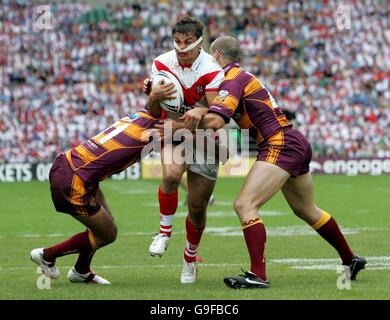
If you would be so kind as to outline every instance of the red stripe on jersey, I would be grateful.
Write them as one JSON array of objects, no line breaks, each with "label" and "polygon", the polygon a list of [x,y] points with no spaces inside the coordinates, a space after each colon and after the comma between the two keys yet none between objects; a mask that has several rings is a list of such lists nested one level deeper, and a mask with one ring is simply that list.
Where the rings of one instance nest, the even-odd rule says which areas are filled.
[{"label": "red stripe on jersey", "polygon": [[197,102],[205,96],[206,88],[207,85],[213,81],[213,80],[217,75],[220,71],[216,71],[202,75],[190,88],[184,90],[185,104],[185,105],[190,106],[194,105]]},{"label": "red stripe on jersey", "polygon": [[216,92],[220,89],[218,88],[210,88],[206,89],[206,92]]},{"label": "red stripe on jersey", "polygon": [[172,71],[166,66],[162,63],[156,60],[155,59],[155,64],[156,68],[160,71],[162,70],[170,72]]},{"label": "red stripe on jersey", "polygon": [[[218,91],[218,88],[213,88],[207,89],[205,88],[208,84],[212,82],[215,77],[217,76],[220,71],[219,70],[213,72],[202,75],[191,87],[187,88],[182,87],[184,96],[184,104],[187,106],[192,106],[197,102],[204,97],[206,91]],[[178,80],[181,83],[180,79],[165,65],[159,61],[155,60],[155,65],[158,70],[162,70],[167,71],[174,75]]]}]

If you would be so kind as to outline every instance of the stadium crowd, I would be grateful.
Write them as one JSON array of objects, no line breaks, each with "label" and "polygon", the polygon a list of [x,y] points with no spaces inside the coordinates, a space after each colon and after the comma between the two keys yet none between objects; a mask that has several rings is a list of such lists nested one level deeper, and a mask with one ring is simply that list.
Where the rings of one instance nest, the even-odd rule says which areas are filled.
[{"label": "stadium crowd", "polygon": [[[51,1],[50,7],[51,19],[45,22],[49,30],[36,27],[40,17],[35,6],[25,0],[1,0],[0,21],[0,161],[16,162],[53,160],[58,152],[65,150],[107,127],[112,121],[129,112],[144,107],[147,98],[142,92],[142,81],[149,73],[154,57],[173,48],[171,33],[175,20],[189,12],[204,21],[208,32],[208,44],[220,34],[230,34],[239,38],[243,51],[243,65],[262,80],[275,97],[278,104],[295,116],[294,124],[309,138],[316,156],[369,156],[390,157],[390,2],[385,0],[345,1],[328,0],[318,1],[244,1],[240,0],[222,1],[181,1],[163,0],[106,4],[105,8],[97,9],[81,2]],[[350,17],[350,25],[345,24],[346,28],[337,25],[337,13],[341,3]]]}]

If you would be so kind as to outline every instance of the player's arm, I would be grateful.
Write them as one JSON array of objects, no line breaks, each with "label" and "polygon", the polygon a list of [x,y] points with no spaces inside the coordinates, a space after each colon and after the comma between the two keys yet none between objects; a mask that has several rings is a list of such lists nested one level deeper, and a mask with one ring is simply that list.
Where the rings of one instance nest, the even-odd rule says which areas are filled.
[{"label": "player's arm", "polygon": [[199,128],[204,129],[211,129],[215,131],[216,131],[224,127],[226,122],[225,123],[225,119],[220,115],[216,113],[210,112],[203,117],[199,125]]},{"label": "player's arm", "polygon": [[185,129],[185,125],[184,122],[179,122],[168,118],[164,120],[160,120],[160,122],[154,126],[154,129],[158,131],[160,141],[161,139],[162,141],[165,137],[169,137],[167,138],[170,139],[176,131],[181,129]]},{"label": "player's arm", "polygon": [[211,106],[213,102],[217,96],[218,90],[214,90],[216,91],[206,91],[205,95],[207,102],[207,106]]},{"label": "player's arm", "polygon": [[146,108],[150,113],[153,117],[160,117],[162,111],[159,103],[161,100],[173,98],[175,97],[173,95],[176,91],[173,83],[165,85],[161,82],[152,89],[152,81],[153,77],[157,75],[158,71],[154,60],[152,66],[151,74],[149,78],[145,79],[143,91],[148,95],[148,99],[147,103]]},{"label": "player's arm", "polygon": [[200,122],[204,116],[208,113],[208,105],[209,107],[217,96],[217,92],[215,91],[208,91],[210,92],[206,92],[205,96],[199,103],[198,102],[196,107],[186,112],[180,119],[180,120],[184,120],[185,125],[189,130],[193,131],[199,127]]},{"label": "player's arm", "polygon": [[199,127],[200,122],[203,117],[207,114],[208,110],[208,105],[209,107],[217,96],[217,92],[215,91],[208,91],[205,95],[205,99],[203,98],[201,102],[197,104],[197,106],[191,110],[187,111],[185,115],[179,119],[183,119],[186,126],[186,127],[192,131]]},{"label": "player's arm", "polygon": [[179,120],[183,120],[184,126],[191,131],[194,131],[198,126],[203,116],[207,114],[208,110],[208,108],[203,106],[196,106],[196,107],[186,112],[183,116],[179,118]]},{"label": "player's arm", "polygon": [[218,94],[208,109],[208,113],[202,119],[198,127],[204,129],[210,128],[216,130],[220,129],[227,123],[228,123],[236,110],[239,104],[240,99],[243,93],[243,89],[242,84],[234,80],[226,80],[221,83]]},{"label": "player's arm", "polygon": [[158,70],[155,64],[155,61],[153,61],[152,66],[151,75],[144,80],[143,85],[143,91],[146,95],[150,96],[148,95],[150,94],[152,85],[153,77],[157,74]]},{"label": "player's arm", "polygon": [[176,93],[176,90],[173,83],[165,84],[164,85],[162,81],[161,82],[151,89],[148,99],[146,107],[150,114],[155,117],[160,117],[161,115],[162,110],[160,106],[160,101],[162,100],[175,98],[174,94]]}]

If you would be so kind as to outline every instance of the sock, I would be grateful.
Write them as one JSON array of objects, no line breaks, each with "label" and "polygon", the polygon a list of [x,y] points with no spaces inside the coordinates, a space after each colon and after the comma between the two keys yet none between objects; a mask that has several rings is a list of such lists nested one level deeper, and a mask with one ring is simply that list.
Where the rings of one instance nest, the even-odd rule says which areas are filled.
[{"label": "sock", "polygon": [[160,187],[158,191],[158,195],[160,210],[160,234],[164,234],[170,237],[172,232],[172,226],[174,215],[178,206],[178,191],[171,194],[165,194]]},{"label": "sock", "polygon": [[344,265],[350,265],[352,261],[353,254],[347,242],[339,228],[336,222],[325,210],[320,218],[312,227],[314,229],[330,244],[336,249],[339,255],[342,260]]},{"label": "sock", "polygon": [[186,222],[186,247],[184,251],[184,258],[186,262],[190,263],[196,261],[197,252],[198,248],[204,229],[204,228],[199,229],[197,228],[192,224],[187,215]]},{"label": "sock", "polygon": [[243,223],[242,227],[251,262],[251,267],[250,271],[254,273],[261,279],[266,281],[267,279],[266,273],[265,254],[266,234],[266,230],[264,224],[260,218],[256,218]]},{"label": "sock", "polygon": [[58,244],[48,248],[43,249],[43,259],[49,262],[54,262],[56,258],[70,254],[76,253],[80,253],[82,252],[87,254],[97,249],[96,243],[92,233],[90,230],[86,230],[86,231],[76,234],[70,238]]},{"label": "sock", "polygon": [[78,259],[76,262],[75,266],[74,266],[77,272],[81,274],[85,274],[91,271],[90,266],[93,257],[97,249],[96,241],[95,240],[93,236],[92,232],[89,232],[89,239],[91,243],[92,245],[93,243],[91,250],[84,251],[80,252]]},{"label": "sock", "polygon": [[90,266],[93,256],[96,251],[97,250],[92,250],[94,251],[86,252],[82,252],[80,253],[77,261],[74,267],[75,267],[76,271],[81,274],[85,274],[91,271]]}]

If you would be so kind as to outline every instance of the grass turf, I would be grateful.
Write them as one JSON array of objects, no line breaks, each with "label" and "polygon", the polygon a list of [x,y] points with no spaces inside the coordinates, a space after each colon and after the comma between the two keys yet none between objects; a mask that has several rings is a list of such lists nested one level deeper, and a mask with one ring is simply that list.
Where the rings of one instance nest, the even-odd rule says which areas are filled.
[{"label": "grass turf", "polygon": [[67,270],[75,263],[76,255],[71,255],[58,259],[57,264],[62,274],[60,279],[51,281],[51,290],[38,290],[36,283],[40,274],[36,273],[36,266],[30,261],[29,254],[32,248],[52,245],[85,228],[69,216],[55,212],[51,201],[48,183],[35,182],[27,183],[0,183],[0,211],[1,215],[0,234],[0,299],[106,299],[162,300],[167,299],[182,300],[190,299],[253,300],[287,299],[389,299],[390,269],[390,199],[389,176],[314,176],[316,203],[331,214],[346,233],[346,237],[355,252],[369,258],[368,268],[358,275],[358,281],[352,283],[351,289],[338,289],[336,284],[339,275],[334,267],[339,264],[337,253],[319,236],[292,214],[280,193],[262,208],[263,218],[269,234],[267,241],[267,271],[272,287],[266,290],[231,290],[222,283],[223,276],[240,274],[240,268],[249,269],[249,258],[238,220],[233,211],[232,203],[242,183],[243,179],[225,178],[218,181],[215,192],[217,203],[208,209],[207,231],[203,237],[199,252],[204,261],[200,264],[197,283],[192,285],[181,285],[179,280],[182,264],[182,257],[184,242],[184,223],[186,208],[179,206],[174,223],[174,233],[168,250],[162,258],[149,257],[148,249],[153,233],[158,231],[157,180],[119,181],[105,181],[101,185],[119,228],[119,234],[116,242],[98,251],[93,261],[93,268],[97,273],[111,281],[112,285],[103,287],[81,284],[71,284],[66,277]]}]

